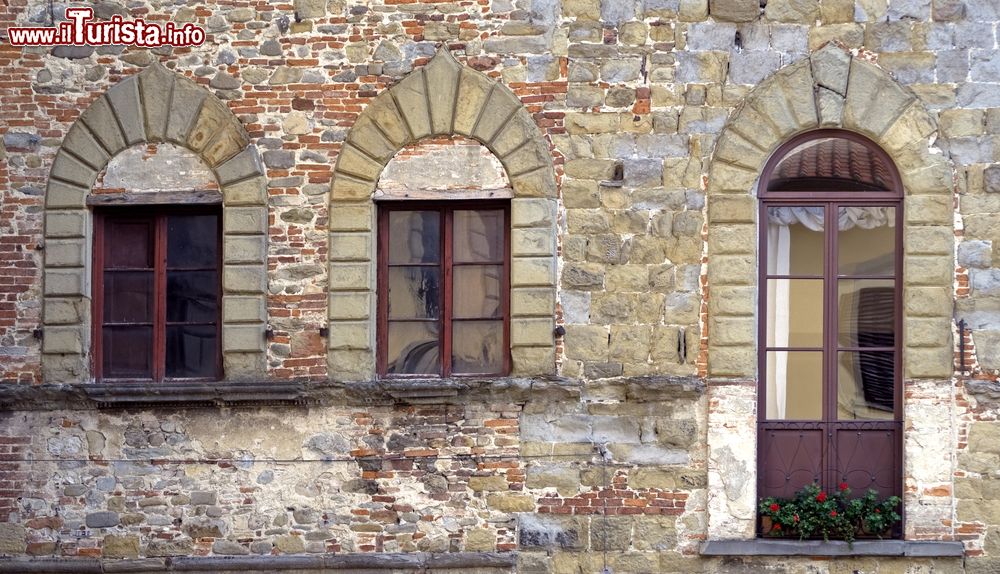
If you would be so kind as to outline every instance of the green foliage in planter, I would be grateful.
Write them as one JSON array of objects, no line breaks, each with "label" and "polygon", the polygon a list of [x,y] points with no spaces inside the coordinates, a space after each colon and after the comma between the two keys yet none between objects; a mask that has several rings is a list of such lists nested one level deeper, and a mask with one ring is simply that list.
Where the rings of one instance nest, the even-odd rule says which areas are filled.
[{"label": "green foliage in planter", "polygon": [[851,492],[846,483],[841,483],[837,491],[831,494],[823,491],[818,484],[814,483],[801,488],[791,499],[768,497],[759,502],[759,516],[769,518],[773,526],[766,534],[773,536],[797,536],[801,539],[822,536],[824,540],[839,539],[852,543],[858,533],[864,533],[880,535],[894,526],[901,518],[896,510],[900,503],[899,497],[893,496],[880,500],[876,490],[870,490],[862,497],[850,499]]}]

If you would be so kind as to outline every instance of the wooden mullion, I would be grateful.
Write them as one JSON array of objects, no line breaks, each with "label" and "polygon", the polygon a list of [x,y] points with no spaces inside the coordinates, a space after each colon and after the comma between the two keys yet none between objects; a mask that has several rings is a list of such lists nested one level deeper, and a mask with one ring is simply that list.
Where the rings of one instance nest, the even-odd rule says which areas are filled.
[{"label": "wooden mullion", "polygon": [[153,341],[153,381],[160,382],[165,378],[165,358],[166,336],[165,328],[166,318],[166,243],[167,234],[166,215],[159,214],[155,216],[154,266],[155,270],[154,289],[154,303],[155,307],[154,316]]},{"label": "wooden mullion", "polygon": [[92,318],[91,322],[93,343],[92,348],[91,365],[95,380],[100,381],[103,377],[103,325],[104,285],[103,277],[105,260],[104,247],[104,227],[106,220],[102,213],[94,213],[94,241],[92,257],[93,277]]},{"label": "wooden mullion", "polygon": [[503,357],[502,374],[507,375],[512,371],[512,362],[510,342],[511,302],[511,243],[512,239],[511,224],[511,211],[510,202],[503,205],[503,227],[504,248],[502,274],[502,284],[501,293],[502,305],[500,316],[503,331],[502,342]]},{"label": "wooden mullion", "polygon": [[451,322],[453,302],[453,275],[452,271],[453,249],[453,209],[441,208],[441,243],[442,279],[443,285],[442,294],[443,298],[441,324],[439,336],[441,343],[441,375],[447,377],[451,375],[452,365],[451,355],[452,341],[452,326]]},{"label": "wooden mullion", "polygon": [[379,210],[377,221],[377,251],[376,296],[377,303],[376,314],[377,331],[376,342],[376,368],[379,376],[386,376],[387,370],[388,322],[387,318],[388,298],[388,249],[390,239],[388,221],[388,210]]}]

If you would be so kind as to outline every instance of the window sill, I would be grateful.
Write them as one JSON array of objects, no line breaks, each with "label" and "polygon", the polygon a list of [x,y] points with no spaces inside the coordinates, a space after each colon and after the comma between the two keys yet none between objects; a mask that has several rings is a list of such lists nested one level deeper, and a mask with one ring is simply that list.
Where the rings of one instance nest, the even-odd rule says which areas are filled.
[{"label": "window sill", "polygon": [[963,557],[965,548],[961,542],[951,541],[865,540],[855,540],[852,546],[842,541],[749,539],[751,540],[711,540],[702,544],[700,553],[704,556],[812,556],[817,557],[862,556],[933,557]]}]

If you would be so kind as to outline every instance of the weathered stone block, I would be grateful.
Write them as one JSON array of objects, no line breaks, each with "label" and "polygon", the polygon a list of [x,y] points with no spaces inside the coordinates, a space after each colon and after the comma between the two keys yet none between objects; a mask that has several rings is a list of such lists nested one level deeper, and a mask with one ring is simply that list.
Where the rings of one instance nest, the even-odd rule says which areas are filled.
[{"label": "weathered stone block", "polygon": [[906,197],[904,201],[906,216],[906,223],[913,225],[950,225],[953,220],[952,198],[949,196],[916,196],[912,195]]},{"label": "weathered stone block", "polygon": [[371,316],[371,294],[367,292],[333,292],[329,293],[329,318],[334,321],[366,319]]},{"label": "weathered stone block", "polygon": [[53,239],[46,242],[45,257],[45,264],[47,268],[54,267],[84,267],[87,263],[87,242],[85,239],[77,238],[76,239],[58,240]]},{"label": "weathered stone block", "polygon": [[904,363],[904,376],[909,379],[945,379],[951,376],[954,368],[953,363],[954,357],[952,348],[950,344],[951,340],[950,332],[948,332],[946,341],[942,341],[945,345],[934,347],[907,347],[906,359]]},{"label": "weathered stone block", "polygon": [[511,287],[544,286],[551,286],[555,284],[555,260],[550,257],[516,257],[512,259]]},{"label": "weathered stone block", "polygon": [[267,205],[267,200],[266,179],[262,177],[245,180],[223,187],[222,191],[224,203],[227,208],[231,206],[248,206]]},{"label": "weathered stone block", "polygon": [[371,264],[367,263],[334,263],[330,265],[330,284],[329,289],[332,291],[367,291],[372,287],[371,274]]},{"label": "weathered stone block", "polygon": [[63,268],[61,269],[47,269],[44,273],[44,292],[46,296],[54,295],[69,296],[86,296],[89,284],[85,268]]},{"label": "weathered stone block", "polygon": [[743,377],[752,376],[756,370],[756,354],[753,348],[744,346],[730,347],[719,346],[714,344],[711,332],[709,336],[710,341],[708,357],[709,363],[709,372],[712,376],[735,377]]},{"label": "weathered stone block", "polygon": [[96,179],[97,173],[96,169],[70,155],[64,151],[60,151],[56,157],[50,172],[50,176],[84,188],[90,188]]},{"label": "weathered stone block", "polygon": [[223,319],[224,323],[251,323],[262,322],[266,321],[265,300],[264,296],[235,296],[231,295],[223,298]]},{"label": "weathered stone block", "polygon": [[709,0],[708,11],[715,19],[726,21],[739,22],[749,22],[755,20],[760,14],[760,3],[754,0]]},{"label": "weathered stone block", "polygon": [[262,263],[266,258],[266,236],[262,235],[234,236],[228,234],[223,241],[224,260],[226,264],[235,263]]},{"label": "weathered stone block", "polygon": [[516,347],[511,349],[512,367],[512,374],[516,376],[538,376],[555,374],[555,351],[554,347]]},{"label": "weathered stone block", "polygon": [[367,203],[335,204],[331,204],[329,216],[330,221],[329,226],[331,232],[348,231],[369,231],[373,229],[374,213],[374,207],[372,203],[366,202]]},{"label": "weathered stone block", "polygon": [[350,232],[352,233],[330,233],[330,238],[329,249],[331,261],[368,261],[372,259],[370,234],[364,233]]},{"label": "weathered stone block", "polygon": [[530,227],[545,228],[554,226],[555,210],[555,201],[551,199],[533,198],[513,198],[511,202],[511,212],[512,226],[516,228],[521,227]]},{"label": "weathered stone block", "polygon": [[263,350],[265,341],[263,325],[233,325],[225,324],[223,327],[222,345],[223,351],[227,353],[234,352],[259,352]]},{"label": "weathered stone block", "polygon": [[515,317],[534,316],[542,316],[549,317],[553,316],[555,304],[555,293],[553,289],[549,288],[519,288],[511,290],[510,300],[511,306],[511,315]]},{"label": "weathered stone block", "polygon": [[519,318],[511,321],[511,344],[513,347],[522,346],[536,346],[545,347],[553,345],[553,337],[554,323],[551,318]]},{"label": "weathered stone block", "polygon": [[220,185],[224,187],[229,184],[235,181],[260,175],[265,173],[262,161],[255,147],[250,146],[215,167],[216,178]]},{"label": "weathered stone block", "polygon": [[224,210],[223,215],[223,227],[225,235],[261,235],[267,233],[268,222],[266,209],[259,207],[232,207]]},{"label": "weathered stone block", "polygon": [[938,316],[946,316],[951,314],[951,303],[952,295],[950,283],[946,286],[911,286],[907,284],[904,289],[904,311],[909,316],[933,317]]},{"label": "weathered stone block", "polygon": [[334,350],[367,350],[372,348],[371,325],[369,321],[350,322],[339,321],[331,323],[329,327],[330,333],[328,337],[328,348]]},{"label": "weathered stone block", "polygon": [[264,265],[225,265],[223,272],[223,290],[225,294],[236,293],[261,293],[265,292],[267,277],[266,269]]},{"label": "weathered stone block", "polygon": [[970,240],[962,241],[958,246],[958,264],[967,268],[973,268],[984,269],[992,266],[992,241]]}]

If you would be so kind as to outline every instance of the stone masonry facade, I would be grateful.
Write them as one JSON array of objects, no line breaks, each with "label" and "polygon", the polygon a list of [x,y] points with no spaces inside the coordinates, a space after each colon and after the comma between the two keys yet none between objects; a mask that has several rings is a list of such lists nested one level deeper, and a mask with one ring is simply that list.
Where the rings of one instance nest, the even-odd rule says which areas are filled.
[{"label": "stone masonry facade", "polygon": [[[321,571],[626,573],[631,572],[1000,572],[1000,254],[1000,2],[985,0],[218,0],[90,1],[96,17],[197,24],[208,33],[201,46],[147,49],[117,46],[16,47],[0,41],[0,572]],[[764,165],[781,143],[813,129],[841,129],[867,136],[893,159],[904,187],[902,406],[903,543],[830,557],[803,541],[754,556],[757,523],[758,181]],[[204,193],[221,195],[222,380],[206,384],[125,385],[94,382],[92,349],[93,201],[104,193]],[[377,204],[409,195],[501,199],[510,202],[510,376],[405,381],[377,378]],[[9,0],[0,7],[0,28],[58,24],[67,5],[40,0]],[[744,552],[712,553],[712,542],[745,542]]]}]

